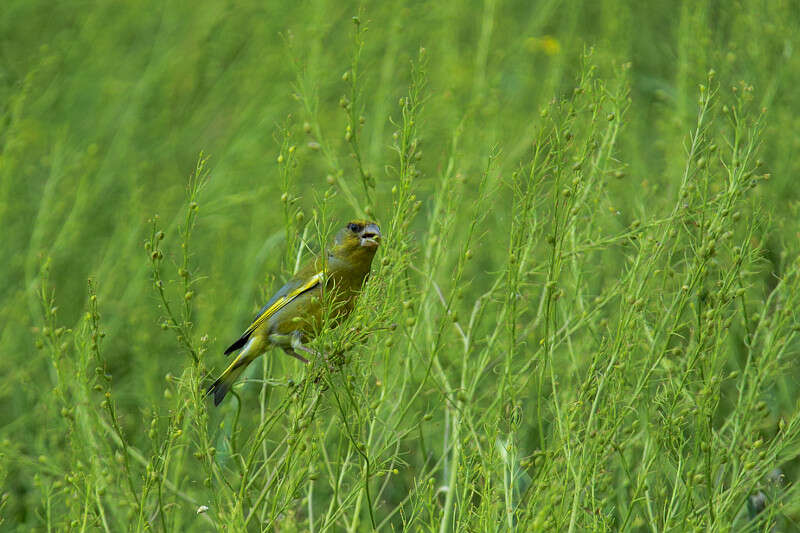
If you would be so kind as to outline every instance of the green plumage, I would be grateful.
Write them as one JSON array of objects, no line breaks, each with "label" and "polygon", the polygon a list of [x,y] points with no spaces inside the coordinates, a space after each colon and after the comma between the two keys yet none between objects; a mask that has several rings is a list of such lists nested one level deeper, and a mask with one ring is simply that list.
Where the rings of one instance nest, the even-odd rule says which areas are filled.
[{"label": "green plumage", "polygon": [[[352,311],[357,297],[370,271],[372,261],[382,236],[377,225],[367,221],[357,220],[349,223],[337,235],[325,258],[319,257],[299,270],[294,277],[276,292],[240,337],[226,349],[225,354],[242,349],[236,358],[209,388],[207,394],[213,394],[215,405],[220,403],[243,370],[255,359],[272,346],[280,347],[288,354],[304,362],[309,362],[297,351],[312,352],[302,344],[315,337],[327,311],[334,323],[340,321]],[[329,303],[330,309],[323,309],[323,302]]]}]

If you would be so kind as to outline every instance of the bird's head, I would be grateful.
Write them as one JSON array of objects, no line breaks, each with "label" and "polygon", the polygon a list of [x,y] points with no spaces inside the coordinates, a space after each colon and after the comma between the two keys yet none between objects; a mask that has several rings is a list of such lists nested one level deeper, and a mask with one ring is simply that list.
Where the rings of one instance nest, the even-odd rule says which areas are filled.
[{"label": "bird's head", "polygon": [[340,230],[336,236],[334,249],[333,251],[336,256],[343,258],[371,261],[379,245],[382,236],[379,227],[373,222],[362,220],[353,220]]}]

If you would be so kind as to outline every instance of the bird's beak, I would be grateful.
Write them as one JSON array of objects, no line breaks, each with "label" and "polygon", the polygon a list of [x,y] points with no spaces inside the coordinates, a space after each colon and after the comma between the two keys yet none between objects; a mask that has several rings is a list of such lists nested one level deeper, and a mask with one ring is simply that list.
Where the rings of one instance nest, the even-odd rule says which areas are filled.
[{"label": "bird's beak", "polygon": [[375,224],[368,224],[364,229],[361,234],[361,246],[366,247],[377,247],[379,244],[382,236],[379,227]]}]

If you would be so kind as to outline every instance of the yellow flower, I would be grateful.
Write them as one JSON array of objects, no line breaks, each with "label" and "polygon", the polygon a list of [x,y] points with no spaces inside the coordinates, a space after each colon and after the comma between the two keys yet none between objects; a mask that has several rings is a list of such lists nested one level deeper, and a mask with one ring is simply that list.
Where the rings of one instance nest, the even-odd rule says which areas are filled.
[{"label": "yellow flower", "polygon": [[559,54],[561,50],[560,42],[554,37],[550,35],[546,35],[541,37],[530,37],[525,42],[526,49],[530,52],[543,52],[547,55],[552,56]]}]

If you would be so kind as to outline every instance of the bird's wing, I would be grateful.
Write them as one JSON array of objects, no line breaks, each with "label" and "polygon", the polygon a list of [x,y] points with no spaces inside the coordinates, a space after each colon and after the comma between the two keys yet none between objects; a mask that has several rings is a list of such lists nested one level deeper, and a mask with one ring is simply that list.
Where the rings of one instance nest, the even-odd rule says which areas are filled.
[{"label": "bird's wing", "polygon": [[244,346],[252,333],[274,314],[296,298],[302,294],[318,286],[323,277],[323,272],[319,271],[304,282],[299,284],[290,282],[283,286],[270,300],[261,310],[253,321],[238,340],[225,350],[226,355]]}]

